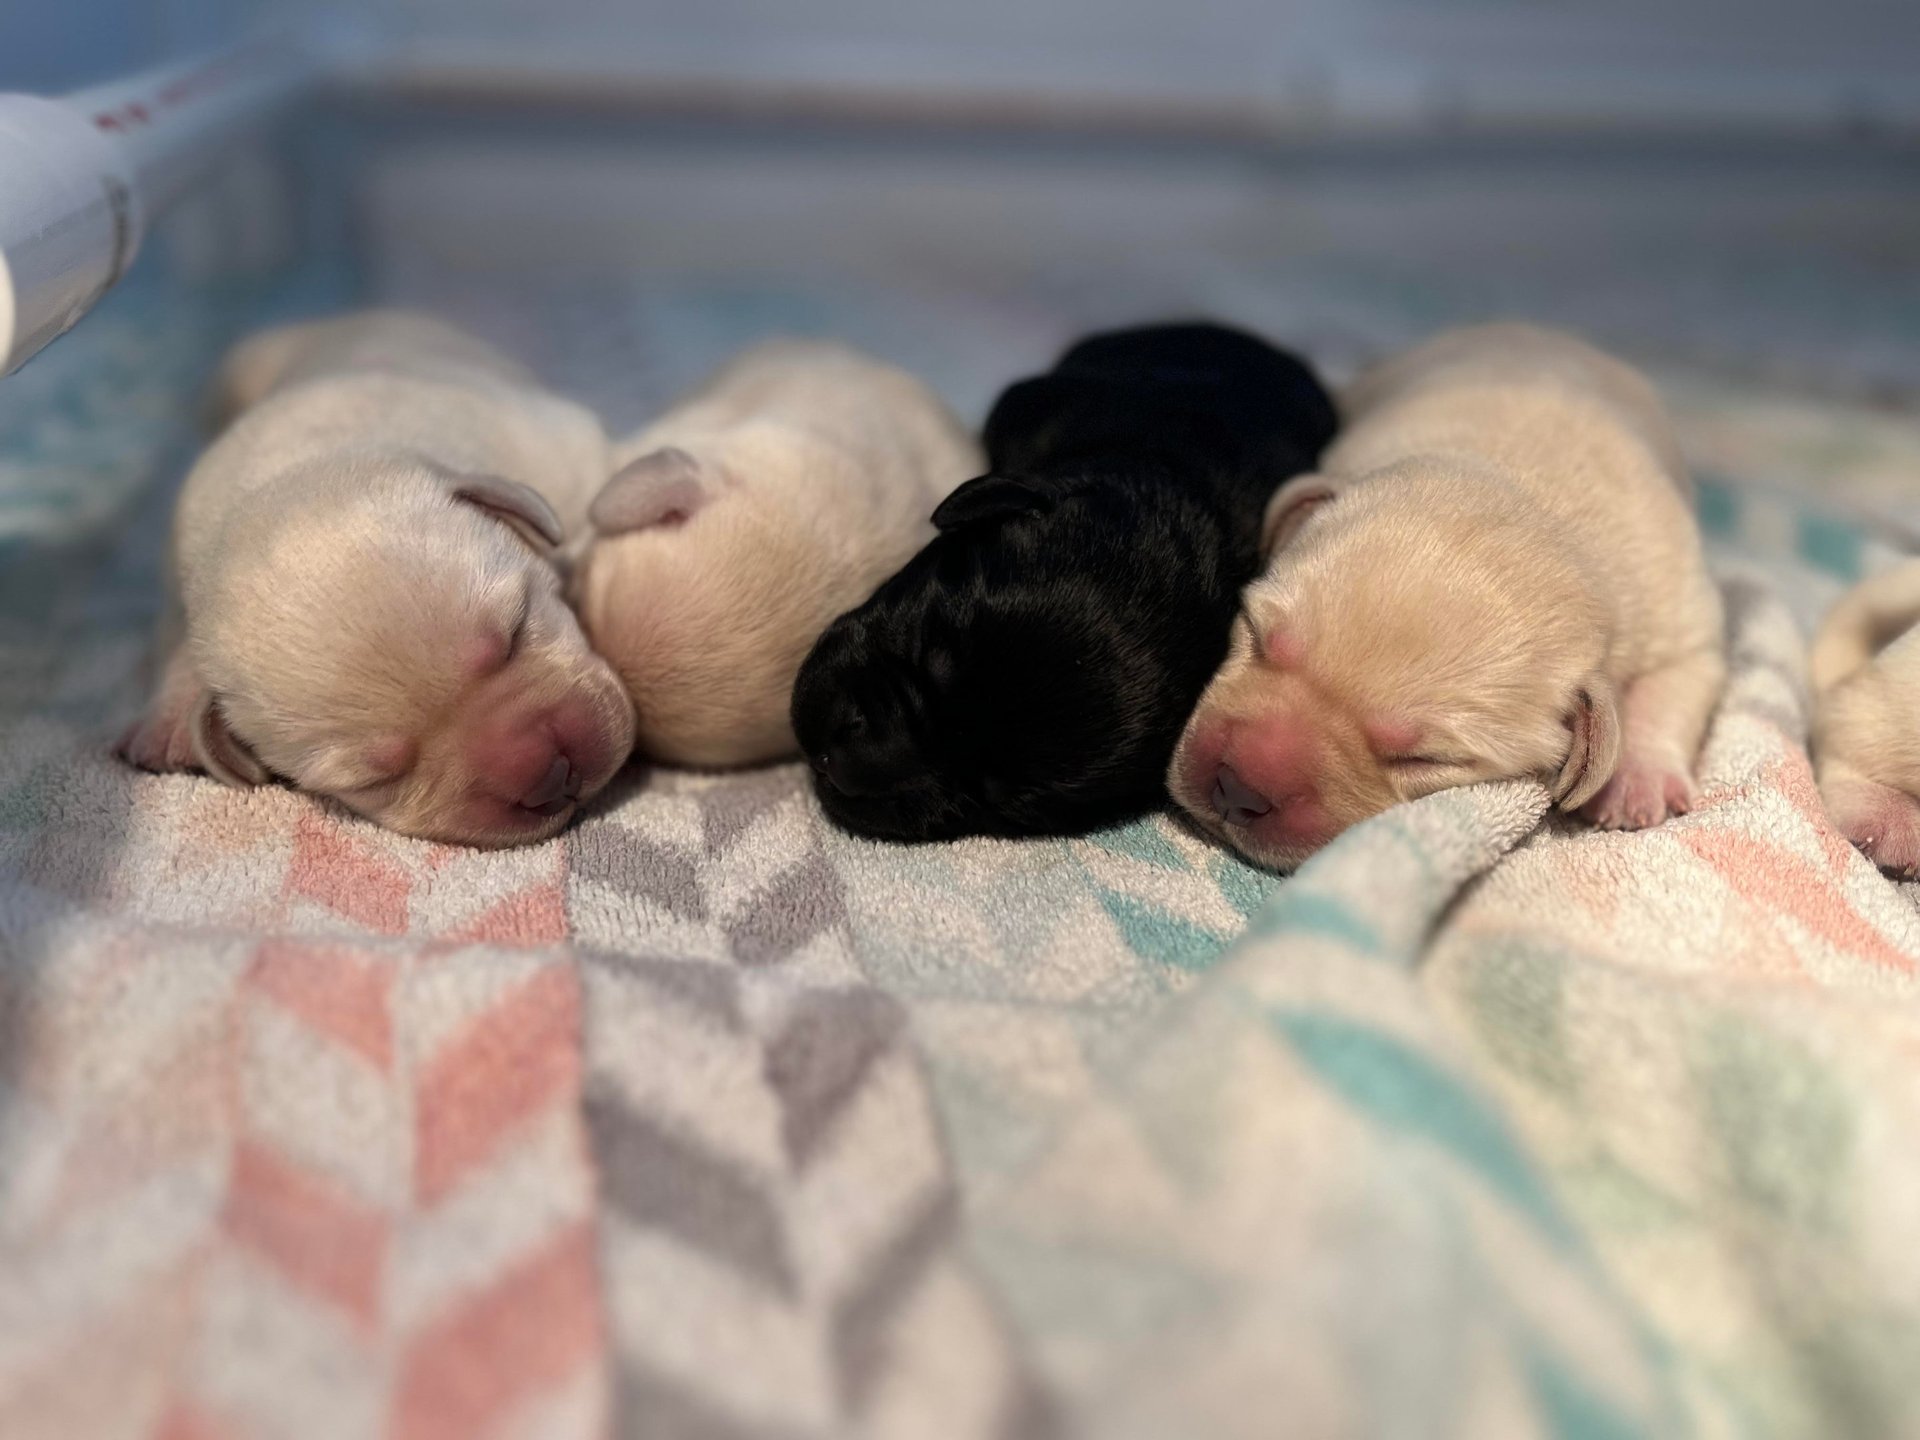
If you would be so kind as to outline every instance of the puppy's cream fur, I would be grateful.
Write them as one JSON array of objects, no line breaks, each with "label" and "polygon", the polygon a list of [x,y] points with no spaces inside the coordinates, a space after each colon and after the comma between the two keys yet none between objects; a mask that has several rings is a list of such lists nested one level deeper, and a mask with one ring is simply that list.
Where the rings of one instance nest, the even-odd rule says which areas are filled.
[{"label": "puppy's cream fur", "polygon": [[256,784],[276,773],[405,833],[479,844],[519,843],[552,833],[624,760],[631,747],[632,712],[610,667],[592,653],[563,599],[555,557],[569,526],[577,526],[609,462],[605,434],[592,414],[539,388],[521,367],[472,337],[422,315],[371,312],[268,332],[235,347],[216,385],[212,408],[232,421],[191,470],[176,509],[160,683],[145,715],[122,740],[122,754],[147,769],[203,768],[232,784]]},{"label": "puppy's cream fur", "polygon": [[594,536],[577,568],[573,592],[588,635],[619,671],[637,707],[640,751],[664,762],[715,766],[761,762],[796,751],[788,710],[795,675],[813,643],[834,618],[860,602],[934,535],[930,513],[948,492],[983,469],[984,455],[944,405],[919,380],[839,344],[778,339],[747,350],[648,429],[618,447],[619,470],[591,507]]},{"label": "puppy's cream fur", "polygon": [[1813,654],[1816,711],[1814,734],[1817,779],[1828,809],[1839,829],[1883,869],[1910,876],[1920,872],[1920,561],[1908,561],[1859,585],[1838,603],[1823,624]]},{"label": "puppy's cream fur", "polygon": [[1705,568],[1685,471],[1660,401],[1639,374],[1570,336],[1522,326],[1498,325],[1450,332],[1360,376],[1341,401],[1346,428],[1324,457],[1321,473],[1282,486],[1268,509],[1269,568],[1245,593],[1230,654],[1188,724],[1169,774],[1171,793],[1202,824],[1257,861],[1291,867],[1347,826],[1403,800],[1473,781],[1540,775],[1559,803],[1611,828],[1652,826],[1693,803],[1692,763],[1724,678],[1721,602]]}]

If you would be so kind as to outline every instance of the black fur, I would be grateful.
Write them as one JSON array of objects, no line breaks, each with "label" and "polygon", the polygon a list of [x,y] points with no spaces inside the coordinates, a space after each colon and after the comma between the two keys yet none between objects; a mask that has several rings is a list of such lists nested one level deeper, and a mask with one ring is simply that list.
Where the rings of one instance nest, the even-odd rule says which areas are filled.
[{"label": "black fur", "polygon": [[1207,324],[1172,324],[1100,334],[1073,346],[1050,373],[1012,385],[997,401],[984,430],[991,473],[958,488],[933,514],[940,534],[867,601],[829,627],[798,674],[792,719],[828,816],[854,831],[900,839],[1075,833],[1120,821],[1161,805],[1170,753],[1202,689],[1224,658],[1240,589],[1255,576],[1263,506],[1282,481],[1313,466],[1337,425],[1331,400],[1305,364],[1246,334]]}]

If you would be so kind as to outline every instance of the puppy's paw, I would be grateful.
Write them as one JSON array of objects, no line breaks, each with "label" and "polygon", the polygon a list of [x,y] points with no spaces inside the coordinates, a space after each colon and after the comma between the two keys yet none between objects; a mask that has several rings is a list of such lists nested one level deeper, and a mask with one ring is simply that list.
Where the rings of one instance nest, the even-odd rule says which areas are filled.
[{"label": "puppy's paw", "polygon": [[1920,872],[1920,801],[1900,791],[1863,779],[1830,780],[1821,790],[1834,823],[1843,835],[1882,870],[1910,879]]},{"label": "puppy's paw", "polygon": [[1672,816],[1690,813],[1696,798],[1695,784],[1685,768],[1668,761],[1629,755],[1623,756],[1613,776],[1583,809],[1581,814],[1603,829],[1634,830],[1655,827]]},{"label": "puppy's paw", "polygon": [[195,753],[191,724],[194,706],[166,702],[166,697],[158,697],[147,711],[124,732],[115,748],[116,755],[139,769],[156,772],[174,772],[200,769],[200,763]]}]

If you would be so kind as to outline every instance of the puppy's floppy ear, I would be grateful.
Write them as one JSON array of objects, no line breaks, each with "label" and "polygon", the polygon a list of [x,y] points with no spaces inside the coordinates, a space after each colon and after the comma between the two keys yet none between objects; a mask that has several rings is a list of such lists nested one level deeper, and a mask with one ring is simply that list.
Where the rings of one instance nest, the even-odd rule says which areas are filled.
[{"label": "puppy's floppy ear", "polygon": [[1054,497],[1033,482],[1017,477],[989,474],[966,482],[949,494],[933,512],[932,523],[943,532],[964,525],[1020,513],[1036,513],[1051,507]]},{"label": "puppy's floppy ear", "polygon": [[596,532],[609,535],[683,522],[708,501],[708,485],[699,460],[678,447],[665,447],[640,456],[626,464],[607,481],[591,504],[588,516]]},{"label": "puppy's floppy ear", "polygon": [[1272,555],[1285,546],[1316,508],[1334,499],[1338,493],[1335,484],[1324,475],[1310,473],[1296,477],[1280,487],[1269,500],[1263,519],[1261,539],[1261,553],[1263,557]]},{"label": "puppy's floppy ear", "polygon": [[193,746],[197,760],[210,775],[228,785],[243,788],[261,785],[269,778],[268,772],[248,746],[228,727],[217,698],[210,693],[201,697],[192,718]]},{"label": "puppy's floppy ear", "polygon": [[1617,766],[1621,745],[1621,729],[1614,687],[1606,677],[1597,673],[1588,677],[1576,691],[1568,720],[1570,743],[1567,756],[1551,788],[1552,799],[1559,808],[1572,812],[1587,803],[1612,776]]},{"label": "puppy's floppy ear", "polygon": [[547,500],[528,485],[501,477],[479,474],[452,476],[449,483],[454,499],[473,505],[505,522],[537,550],[545,551],[559,546],[566,537],[559,517]]}]

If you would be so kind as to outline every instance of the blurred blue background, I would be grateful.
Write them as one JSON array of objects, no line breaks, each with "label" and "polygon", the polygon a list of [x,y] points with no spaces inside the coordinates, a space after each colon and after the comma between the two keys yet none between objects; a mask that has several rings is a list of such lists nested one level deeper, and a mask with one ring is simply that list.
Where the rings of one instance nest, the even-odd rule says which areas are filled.
[{"label": "blurred blue background", "polygon": [[141,262],[142,272],[205,277],[257,268],[301,248],[374,294],[435,303],[542,293],[585,279],[794,295],[898,287],[963,291],[984,307],[1038,286],[1095,324],[1159,308],[1205,307],[1324,335],[1336,349],[1380,312],[1436,324],[1516,310],[1585,328],[1624,349],[1881,397],[1920,389],[1920,9],[1908,0],[1144,0],[984,0],[943,8],[873,0],[411,0],[329,7],[256,0],[97,0],[0,6],[0,87],[54,93],[218,44],[266,22],[331,20],[375,39],[367,61],[298,115],[289,149],[255,136],[224,183],[170,219]]},{"label": "blurred blue background", "polygon": [[421,64],[503,70],[561,66],[636,77],[688,77],[1286,104],[1352,123],[1420,119],[1438,124],[1464,113],[1589,123],[1630,120],[1643,125],[1712,119],[1785,124],[1909,124],[1919,118],[1920,7],[1902,0],[1260,0],[1048,0],[976,0],[964,6],[899,5],[892,0],[650,0],[407,0],[331,7],[244,0],[94,0],[71,6],[20,3],[0,8],[0,86],[60,89],[224,39],[247,22],[277,15],[349,14],[377,24]]}]

